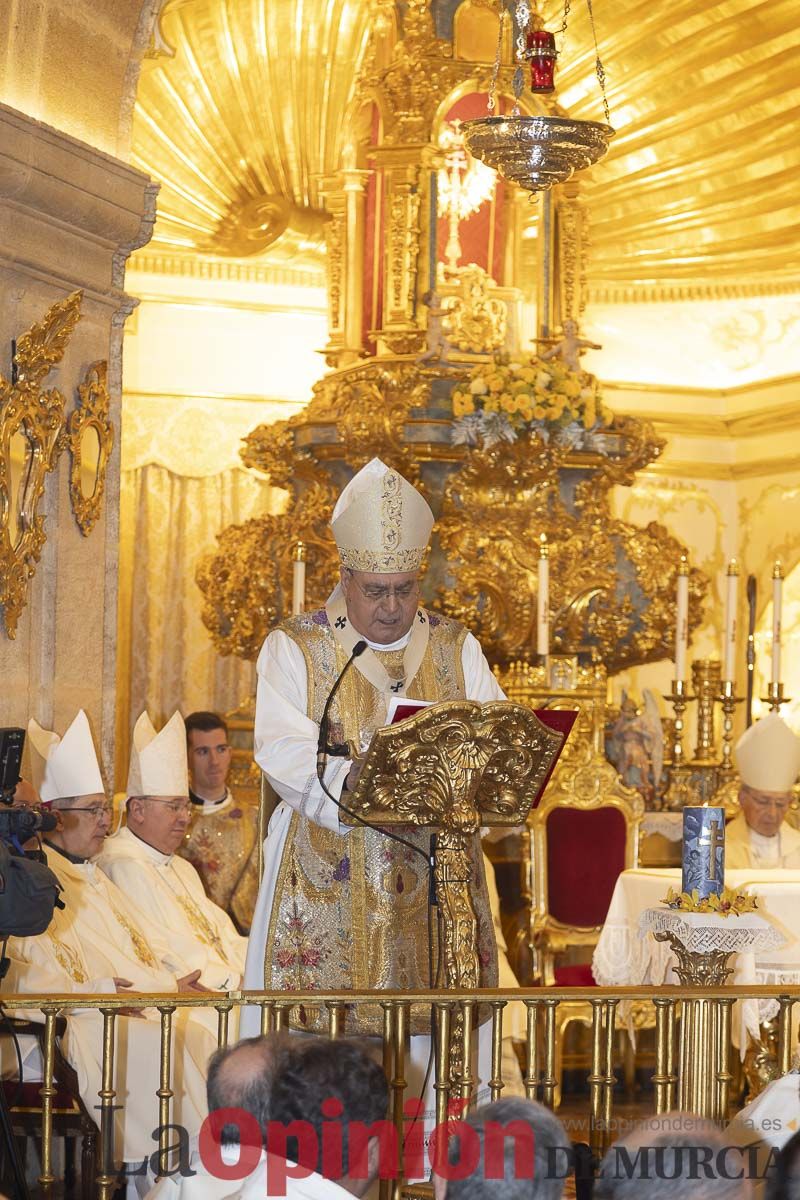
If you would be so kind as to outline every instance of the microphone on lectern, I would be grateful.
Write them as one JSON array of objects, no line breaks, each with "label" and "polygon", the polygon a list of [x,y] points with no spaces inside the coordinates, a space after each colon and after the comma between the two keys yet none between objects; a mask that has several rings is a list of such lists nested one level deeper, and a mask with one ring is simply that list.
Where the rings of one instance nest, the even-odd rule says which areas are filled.
[{"label": "microphone on lectern", "polygon": [[326,758],[330,755],[341,757],[346,757],[348,753],[348,748],[346,744],[328,745],[328,739],[330,720],[330,711],[333,700],[345,676],[355,659],[359,657],[368,648],[367,640],[361,639],[354,646],[350,656],[333,685],[326,700],[320,722],[317,756],[317,773],[320,778],[324,769]]}]

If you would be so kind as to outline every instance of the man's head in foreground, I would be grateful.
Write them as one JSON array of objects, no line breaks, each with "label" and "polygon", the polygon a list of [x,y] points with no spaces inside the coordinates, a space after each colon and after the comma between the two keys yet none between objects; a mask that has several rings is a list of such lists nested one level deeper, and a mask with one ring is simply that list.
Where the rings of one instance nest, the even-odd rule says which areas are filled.
[{"label": "man's head in foreground", "polygon": [[269,1104],[268,1151],[336,1183],[357,1197],[363,1196],[377,1177],[380,1158],[380,1132],[369,1130],[375,1123],[387,1121],[388,1086],[381,1066],[370,1057],[358,1042],[345,1039],[298,1038],[285,1041],[276,1059]]},{"label": "man's head in foreground", "polygon": [[274,1034],[244,1039],[232,1046],[219,1049],[209,1061],[207,1080],[207,1104],[215,1135],[223,1144],[236,1145],[240,1140],[240,1126],[234,1122],[228,1122],[216,1129],[213,1114],[225,1109],[239,1110],[255,1118],[260,1132],[265,1129],[270,1118],[270,1098],[276,1059],[285,1040],[284,1035]]},{"label": "man's head in foreground", "polygon": [[601,1163],[593,1194],[595,1200],[690,1200],[748,1200],[753,1194],[753,1180],[763,1169],[759,1139],[746,1139],[732,1128],[722,1131],[712,1122],[696,1115],[675,1112],[651,1116],[609,1149]]},{"label": "man's head in foreground", "polygon": [[447,1177],[434,1173],[435,1200],[559,1200],[563,1191],[566,1166],[570,1158],[570,1141],[561,1123],[547,1107],[525,1099],[509,1098],[483,1106],[456,1123],[449,1145]]}]

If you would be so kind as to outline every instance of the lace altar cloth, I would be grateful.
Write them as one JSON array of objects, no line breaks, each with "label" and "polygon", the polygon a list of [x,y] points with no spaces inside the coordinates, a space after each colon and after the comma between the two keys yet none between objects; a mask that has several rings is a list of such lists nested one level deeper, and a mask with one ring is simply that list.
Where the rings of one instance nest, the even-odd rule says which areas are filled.
[{"label": "lace altar cloth", "polygon": [[[647,931],[640,931],[640,919],[645,910],[660,908],[663,914],[685,921],[687,917],[697,917],[710,929],[710,922],[725,924],[744,921],[746,916],[721,918],[708,914],[684,914],[663,908],[661,904],[669,888],[680,891],[681,873],[679,869],[662,868],[625,870],[618,878],[607,916],[594,953],[592,968],[595,980],[602,986],[655,985],[678,982],[674,972],[674,956],[668,942],[657,942]],[[730,946],[736,952],[732,982],[744,985],[754,983],[774,985],[800,984],[800,871],[740,869],[726,872],[725,885],[738,889],[743,888],[759,896],[759,910],[781,934],[780,944],[768,946]],[[759,1022],[771,1019],[779,1011],[776,1001],[747,1001],[741,1007],[744,1026],[752,1036],[758,1037]],[[739,935],[729,932],[724,936],[733,941]],[[747,1039],[740,1033],[740,1046],[744,1047]]]},{"label": "lace altar cloth", "polygon": [[671,842],[678,842],[682,840],[683,834],[683,812],[646,812],[642,820],[640,831],[640,836],[660,835]]},{"label": "lace altar cloth", "polygon": [[690,953],[706,953],[717,951],[732,953],[772,951],[784,946],[788,940],[786,934],[764,915],[753,913],[725,917],[712,914],[690,913],[664,907],[646,909],[641,915],[639,922],[640,933],[669,933],[676,937]]}]

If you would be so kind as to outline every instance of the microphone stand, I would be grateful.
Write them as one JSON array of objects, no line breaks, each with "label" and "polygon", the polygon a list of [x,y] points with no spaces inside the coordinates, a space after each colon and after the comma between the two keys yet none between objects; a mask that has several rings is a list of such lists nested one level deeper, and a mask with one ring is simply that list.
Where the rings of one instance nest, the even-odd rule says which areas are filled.
[{"label": "microphone stand", "polygon": [[321,718],[317,752],[317,776],[323,792],[334,804],[337,808],[359,824],[403,845],[422,857],[430,874],[431,884],[433,880],[434,859],[413,843],[388,829],[375,825],[348,808],[341,800],[335,797],[324,782],[324,773],[329,755],[346,756],[348,749],[347,744],[328,745],[329,720],[332,702],[346,674],[356,658],[360,656],[367,648],[367,641],[362,639],[354,647],[350,657],[335,682],[326,700]]}]

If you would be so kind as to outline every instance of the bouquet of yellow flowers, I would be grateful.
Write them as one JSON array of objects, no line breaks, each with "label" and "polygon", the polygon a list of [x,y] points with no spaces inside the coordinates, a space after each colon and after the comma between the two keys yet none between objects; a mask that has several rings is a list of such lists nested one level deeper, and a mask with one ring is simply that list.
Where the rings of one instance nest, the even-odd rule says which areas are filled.
[{"label": "bouquet of yellow flowers", "polygon": [[565,441],[577,446],[586,442],[586,436],[602,424],[603,414],[599,384],[595,377],[583,371],[575,372],[557,357],[546,362],[536,357],[514,360],[498,356],[494,362],[475,366],[466,383],[453,390],[452,399],[454,421],[453,442],[489,446],[501,440],[514,441],[522,434],[535,432],[545,440]]},{"label": "bouquet of yellow flowers", "polygon": [[746,892],[725,887],[720,894],[712,893],[701,899],[696,888],[690,893],[676,892],[670,887],[663,901],[668,907],[689,913],[711,913],[725,917],[732,915],[738,916],[744,913],[757,911],[757,898]]}]

